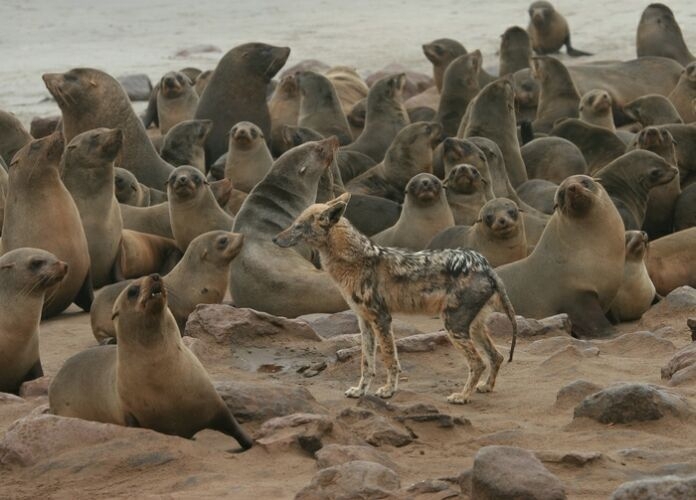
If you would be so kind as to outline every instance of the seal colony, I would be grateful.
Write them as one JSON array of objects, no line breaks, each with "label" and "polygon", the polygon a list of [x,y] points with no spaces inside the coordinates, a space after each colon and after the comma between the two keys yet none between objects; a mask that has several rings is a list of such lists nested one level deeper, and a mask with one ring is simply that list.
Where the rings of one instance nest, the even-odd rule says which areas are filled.
[{"label": "seal colony", "polygon": [[[122,85],[109,74],[94,68],[76,68],[41,76],[62,117],[34,138],[8,110],[0,110],[0,392],[22,394],[22,385],[44,375],[38,331],[42,320],[63,314],[73,303],[90,314],[94,341],[102,345],[76,353],[49,377],[48,400],[51,414],[152,430],[189,439],[205,428],[228,434],[246,451],[255,442],[237,421],[233,399],[220,396],[206,369],[206,357],[186,339],[188,319],[205,305],[225,305],[288,318],[353,310],[360,330],[361,380],[344,392],[348,398],[364,398],[376,374],[377,348],[388,378],[374,393],[385,400],[398,393],[401,369],[392,320],[397,312],[441,317],[450,343],[467,358],[468,376],[462,389],[445,398],[451,404],[471,403],[473,392],[493,392],[503,362],[488,316],[501,311],[511,325],[510,362],[515,349],[518,315],[539,320],[566,314],[573,337],[590,340],[614,337],[622,323],[637,321],[667,294],[682,286],[696,287],[696,181],[696,64],[670,8],[658,3],[646,7],[637,29],[636,60],[581,63],[589,54],[572,47],[569,21],[547,1],[529,5],[529,28],[509,27],[502,35],[499,74],[487,73],[481,51],[443,37],[422,45],[424,57],[434,65],[432,78],[397,65],[364,80],[355,69],[307,60],[281,73],[292,49],[255,42],[232,47],[211,70],[170,68],[152,91],[145,116],[138,118]],[[334,364],[323,377],[339,372],[333,349],[326,341],[316,352],[330,350]],[[294,355],[279,341],[273,363]],[[501,371],[501,385],[515,376],[514,364]],[[564,46],[572,60],[554,55]],[[244,348],[224,355],[245,358]],[[263,363],[258,372],[277,366]]]}]

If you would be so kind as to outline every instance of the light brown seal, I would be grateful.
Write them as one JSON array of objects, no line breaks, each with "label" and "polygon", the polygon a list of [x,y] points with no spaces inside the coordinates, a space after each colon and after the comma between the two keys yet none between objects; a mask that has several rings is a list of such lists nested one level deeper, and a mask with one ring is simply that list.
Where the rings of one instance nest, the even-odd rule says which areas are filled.
[{"label": "light brown seal", "polygon": [[62,112],[63,132],[67,145],[77,134],[100,127],[121,129],[124,135],[123,148],[115,165],[127,169],[134,173],[140,182],[156,189],[161,189],[173,168],[159,157],[146,133],[141,121],[135,114],[129,99],[124,90],[117,80],[102,71],[86,68],[77,68],[64,73],[46,74],[42,77],[48,90],[54,97]]},{"label": "light brown seal", "polygon": [[49,386],[49,403],[51,412],[58,415],[134,427],[148,428],[159,432],[190,438],[203,429],[214,429],[234,437],[243,449],[251,447],[253,442],[243,431],[215,389],[204,367],[182,341],[175,319],[167,306],[168,294],[159,276],[155,274],[137,280],[121,293],[114,306],[113,315],[118,341],[118,346],[102,346],[84,351],[67,360]]},{"label": "light brown seal", "polygon": [[404,248],[414,250],[420,250],[425,249],[432,238],[441,231],[454,225],[454,219],[448,204],[446,195],[440,180],[432,174],[422,173],[413,177],[406,186],[406,196],[400,216],[395,225],[375,235],[371,239],[380,246]]},{"label": "light brown seal", "polygon": [[696,58],[688,49],[684,40],[681,29],[669,7],[660,3],[652,3],[646,7],[642,14],[637,30],[636,43],[637,54],[639,58],[647,56],[659,56],[673,59],[685,66]]},{"label": "light brown seal", "polygon": [[522,69],[530,67],[530,61],[532,57],[532,49],[530,36],[527,31],[520,27],[516,26],[512,26],[505,31],[501,37],[501,41],[499,53],[499,75],[504,76],[508,74],[513,74]]},{"label": "light brown seal", "polygon": [[612,110],[612,101],[609,93],[601,89],[593,89],[582,96],[579,105],[579,118],[584,121],[593,125],[606,128],[616,133]]},{"label": "light brown seal", "polygon": [[164,202],[159,204],[145,207],[140,207],[120,204],[120,206],[124,229],[128,229],[149,234],[161,236],[165,238],[174,239],[170,221],[169,202]]},{"label": "light brown seal", "polygon": [[266,174],[270,170],[273,160],[262,131],[259,127],[249,122],[241,122],[234,125],[229,132],[229,140],[228,151],[225,166],[225,177],[232,181],[235,188],[248,193]]},{"label": "light brown seal", "polygon": [[568,55],[573,57],[584,56],[588,56],[593,54],[575,49],[571,46],[570,33],[567,21],[561,14],[557,12],[551,3],[546,1],[536,1],[531,4],[528,11],[530,19],[528,30],[534,51],[540,54],[546,54],[556,52],[565,44]]},{"label": "light brown seal", "polygon": [[696,62],[692,62],[685,67],[677,85],[669,95],[668,98],[672,103],[685,123],[691,123],[696,121],[696,111],[694,108],[693,102],[696,97]]},{"label": "light brown seal", "polygon": [[[212,231],[198,236],[191,243],[182,258],[174,268],[161,279],[170,297],[168,305],[182,333],[188,317],[198,304],[210,304],[221,303],[228,289],[229,264],[242,248],[243,235],[222,231]],[[132,283],[132,279],[104,287],[96,293],[90,316],[92,331],[99,344],[116,343],[116,333],[112,318],[113,305],[121,292]]]},{"label": "light brown seal", "polygon": [[532,69],[534,77],[540,84],[539,100],[537,110],[537,116],[532,125],[535,132],[548,133],[559,119],[577,117],[581,99],[577,89],[565,65],[556,58],[548,56],[537,56],[532,59]]},{"label": "light brown seal", "polygon": [[460,164],[450,170],[443,184],[446,190],[446,197],[456,225],[473,225],[479,215],[480,210],[487,201],[493,197],[488,194],[489,181],[484,178],[476,167],[468,164]]},{"label": "light brown seal", "polygon": [[59,260],[51,253],[33,248],[20,248],[0,256],[0,300],[4,312],[0,316],[0,392],[8,392],[17,394],[22,383],[43,376],[39,350],[39,326],[44,299],[47,290],[59,283],[67,274],[67,264]]},{"label": "light brown seal", "polygon": [[285,63],[290,53],[289,47],[277,47],[261,43],[248,43],[236,47],[227,52],[219,62],[208,83],[200,99],[195,118],[200,119],[209,119],[213,121],[213,128],[208,136],[206,144],[206,160],[208,167],[227,151],[228,143],[227,133],[239,121],[248,121],[258,126],[269,141],[271,136],[271,122],[266,97],[266,90],[269,82]]},{"label": "light brown seal", "polygon": [[525,258],[528,254],[528,248],[523,219],[515,202],[505,198],[497,198],[488,202],[480,209],[479,216],[472,225],[458,225],[445,230],[435,236],[427,247],[432,249],[453,248],[465,248],[475,250],[484,255],[492,266],[496,267]]},{"label": "light brown seal", "polygon": [[558,184],[571,175],[579,175],[586,174],[588,169],[586,160],[579,148],[567,139],[549,136],[537,138],[522,146],[521,153],[530,180],[535,179],[543,179]]},{"label": "light brown seal", "polygon": [[0,156],[6,165],[10,164],[16,152],[33,139],[32,137],[22,124],[20,120],[13,114],[0,109]]},{"label": "light brown seal", "polygon": [[187,120],[178,123],[169,129],[163,139],[162,146],[160,152],[161,157],[170,164],[175,167],[186,165],[191,165],[197,167],[200,171],[205,171],[205,151],[204,149],[205,141],[212,127],[212,122],[209,120]]},{"label": "light brown seal", "polygon": [[648,274],[645,261],[648,248],[648,234],[642,231],[627,231],[625,237],[625,247],[626,255],[624,267],[623,280],[609,311],[609,317],[616,322],[632,321],[637,320],[650,308],[656,297],[656,289]]},{"label": "light brown seal", "polygon": [[154,272],[165,274],[171,271],[181,259],[183,254],[173,239],[126,229],[122,229],[122,245],[119,257],[119,268],[122,274],[121,279],[135,279]]},{"label": "light brown seal", "polygon": [[336,91],[336,94],[340,101],[343,111],[346,116],[358,102],[366,98],[370,89],[354,68],[343,66],[335,66],[326,71],[325,75],[333,85]]},{"label": "light brown seal", "polygon": [[541,318],[566,312],[570,317],[573,327],[573,335],[579,337],[599,337],[610,333],[612,327],[605,316],[621,284],[625,258],[625,232],[620,215],[603,187],[590,177],[579,175],[567,178],[559,187],[556,196],[557,207],[533,252],[524,259],[498,268],[497,272],[503,281],[517,313],[526,317]]},{"label": "light brown seal", "polygon": [[181,122],[193,119],[199,102],[199,97],[193,86],[193,83],[185,73],[172,71],[165,74],[160,80],[157,92],[157,109],[160,131],[162,135],[166,135],[169,130],[175,125]]},{"label": "light brown seal", "polygon": [[684,122],[672,103],[667,97],[657,94],[648,94],[627,103],[623,106],[623,110],[626,115],[632,119],[638,122],[644,127],[675,123],[680,124]]},{"label": "light brown seal", "polygon": [[202,172],[192,166],[181,166],[174,170],[169,179],[167,189],[171,228],[173,236],[181,250],[185,251],[188,246],[198,235],[215,230],[230,230],[235,219],[221,208],[211,191],[209,185]]},{"label": "light brown seal", "polygon": [[694,259],[694,248],[696,248],[696,228],[689,228],[658,239],[651,242],[646,265],[651,279],[660,295],[665,296],[678,287],[686,285],[696,288],[696,259]]},{"label": "light brown seal", "polygon": [[532,206],[543,213],[551,215],[554,211],[555,207],[555,194],[559,184],[543,179],[530,179],[517,188],[517,192],[520,198],[526,203]]},{"label": "light brown seal", "polygon": [[4,253],[23,247],[40,248],[53,254],[68,265],[67,275],[58,285],[47,291],[42,317],[47,318],[59,314],[74,302],[83,309],[88,311],[92,301],[92,285],[90,275],[90,262],[88,245],[78,209],[72,197],[60,179],[60,161],[64,146],[63,136],[58,132],[31,142],[17,152],[10,167],[8,197],[6,205],[1,247]]},{"label": "light brown seal", "polygon": [[282,77],[268,103],[269,111],[271,119],[271,133],[270,148],[274,156],[280,156],[286,149],[281,149],[282,141],[282,129],[284,125],[296,126],[299,118],[300,100],[299,88],[294,74],[288,74]]},{"label": "light brown seal", "polygon": [[301,127],[311,128],[325,137],[334,135],[338,138],[341,145],[347,145],[353,141],[351,130],[333,84],[326,76],[310,71],[297,73],[296,77],[300,92],[300,106],[297,124]]}]

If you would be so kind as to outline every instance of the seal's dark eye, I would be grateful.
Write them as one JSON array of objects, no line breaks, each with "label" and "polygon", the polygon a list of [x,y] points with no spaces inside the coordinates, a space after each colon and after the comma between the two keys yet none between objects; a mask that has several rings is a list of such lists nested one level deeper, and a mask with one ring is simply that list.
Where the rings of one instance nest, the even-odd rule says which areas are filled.
[{"label": "seal's dark eye", "polygon": [[517,213],[514,209],[510,209],[509,211],[508,209],[508,215],[513,219],[517,217]]},{"label": "seal's dark eye", "polygon": [[229,241],[228,237],[223,237],[219,239],[219,244],[221,247],[227,245]]},{"label": "seal's dark eye", "polygon": [[128,290],[127,294],[128,298],[132,299],[138,296],[140,290],[138,286],[131,286]]},{"label": "seal's dark eye", "polygon": [[443,48],[441,46],[437,45],[434,48],[435,51],[437,55],[442,55],[444,52]]},{"label": "seal's dark eye", "polygon": [[591,186],[591,184],[589,180],[584,179],[581,183],[584,187],[589,189]]},{"label": "seal's dark eye", "polygon": [[425,129],[426,134],[430,134],[432,130],[431,126],[426,126]]},{"label": "seal's dark eye", "polygon": [[64,80],[68,82],[74,82],[78,80],[77,76],[71,73],[66,73],[64,76]]},{"label": "seal's dark eye", "polygon": [[34,259],[30,262],[29,266],[31,270],[35,271],[41,268],[46,262],[45,260],[41,259]]},{"label": "seal's dark eye", "polygon": [[490,214],[485,216],[485,221],[488,226],[490,226],[493,224],[494,220],[494,216]]}]

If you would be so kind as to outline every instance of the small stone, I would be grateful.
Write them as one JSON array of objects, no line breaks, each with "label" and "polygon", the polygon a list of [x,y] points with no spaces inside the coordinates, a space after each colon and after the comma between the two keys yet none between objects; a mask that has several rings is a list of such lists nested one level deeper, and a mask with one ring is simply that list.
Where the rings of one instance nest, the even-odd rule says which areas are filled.
[{"label": "small stone", "polygon": [[556,397],[556,406],[560,408],[568,408],[576,405],[579,403],[589,395],[599,391],[603,388],[602,387],[589,381],[581,380],[576,380],[566,385],[559,390]]},{"label": "small stone", "polygon": [[681,374],[679,379],[683,379],[684,374],[688,372],[690,368],[696,366],[696,342],[692,342],[675,353],[665,366],[661,370],[661,378],[664,380],[672,380],[675,376],[677,374],[687,369],[687,372]]},{"label": "small stone", "polygon": [[642,317],[639,324],[651,331],[665,326],[669,326],[670,320],[676,316],[693,314],[696,309],[696,290],[688,286],[682,286],[670,292],[665,298],[655,305],[650,308]]},{"label": "small stone", "polygon": [[533,341],[526,349],[529,354],[538,355],[547,355],[555,353],[569,346],[575,347],[581,350],[591,349],[595,347],[590,341],[580,340],[567,336],[553,336],[555,337],[546,338]]},{"label": "small stone", "polygon": [[355,460],[374,462],[378,463],[397,472],[398,467],[387,454],[370,446],[328,444],[316,452],[317,465],[319,469],[340,465]]},{"label": "small stone", "polygon": [[[442,331],[416,335],[402,338],[396,340],[397,349],[399,353],[420,352],[429,352],[434,351],[437,346],[451,346],[451,342],[446,332]],[[357,355],[361,355],[361,346],[347,348],[338,350],[336,354],[338,361],[345,361]]]},{"label": "small stone", "polygon": [[543,462],[552,463],[558,463],[580,467],[601,459],[604,456],[598,452],[573,452],[561,453],[553,451],[540,451],[535,453],[536,457]]},{"label": "small stone", "polygon": [[450,483],[440,480],[427,479],[413,484],[406,488],[407,492],[415,494],[422,494],[435,493],[447,490],[450,488]]},{"label": "small stone", "polygon": [[295,500],[342,499],[362,499],[397,498],[392,494],[400,488],[400,479],[394,471],[380,464],[366,461],[353,461],[320,470],[312,479],[309,485],[303,489],[295,496]]},{"label": "small stone", "polygon": [[133,74],[120,76],[117,79],[122,86],[131,101],[145,101],[149,100],[153,87],[151,82],[148,76],[144,74]]},{"label": "small stone", "polygon": [[653,333],[644,331],[625,334],[610,340],[600,341],[595,341],[601,352],[609,354],[633,357],[640,357],[672,354],[676,349],[673,343],[668,340],[659,337]]},{"label": "small stone", "polygon": [[612,493],[611,500],[644,500],[648,499],[671,500],[690,500],[696,498],[696,476],[685,477],[669,476],[662,477],[642,479],[625,483]]},{"label": "small stone", "polygon": [[327,415],[300,413],[295,414],[274,418],[264,423],[256,434],[256,443],[267,450],[285,449],[297,446],[312,455],[322,447],[322,439],[333,430],[333,422]]},{"label": "small stone", "polygon": [[[518,337],[523,338],[530,338],[542,336],[565,336],[570,337],[572,328],[571,322],[567,314],[564,313],[545,318],[539,320],[520,316],[516,316],[517,327],[518,331]],[[510,339],[512,334],[512,326],[507,316],[501,313],[492,313],[488,322],[488,326],[492,337],[498,339]]]},{"label": "small stone", "polygon": [[27,382],[26,382],[21,385],[19,391],[19,396],[23,398],[46,396],[48,395],[48,388],[53,378],[49,376],[44,376]]},{"label": "small stone", "polygon": [[23,398],[13,394],[2,392],[0,392],[0,404],[5,403],[22,403],[26,402]]}]

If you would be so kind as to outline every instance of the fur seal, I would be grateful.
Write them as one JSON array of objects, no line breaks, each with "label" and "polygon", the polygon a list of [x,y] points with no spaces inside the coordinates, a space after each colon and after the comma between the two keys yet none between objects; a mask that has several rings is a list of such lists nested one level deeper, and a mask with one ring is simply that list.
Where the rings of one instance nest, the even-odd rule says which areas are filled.
[{"label": "fur seal", "polygon": [[536,120],[532,124],[535,131],[547,133],[552,129],[557,120],[565,118],[578,118],[578,109],[582,100],[566,66],[556,58],[548,56],[537,56],[532,59],[532,71],[535,79],[539,80],[540,86]]},{"label": "fur seal", "polygon": [[524,119],[531,122],[536,119],[540,87],[538,81],[533,77],[531,68],[524,68],[514,73],[512,77],[514,87],[517,121],[521,123]]},{"label": "fur seal", "polygon": [[556,194],[557,208],[532,253],[524,259],[501,267],[496,270],[503,281],[516,312],[526,317],[541,318],[565,312],[570,316],[573,327],[573,335],[577,337],[599,337],[611,332],[611,326],[605,316],[621,284],[625,258],[625,232],[620,215],[603,187],[591,178],[582,175],[568,177],[560,186]]},{"label": "fur seal", "polygon": [[116,198],[119,203],[138,207],[145,207],[165,202],[167,198],[164,192],[150,188],[138,182],[134,174],[128,170],[118,167],[114,167],[114,180],[115,194]]},{"label": "fur seal", "polygon": [[555,205],[555,193],[559,184],[547,180],[535,178],[527,181],[517,188],[517,192],[520,198],[526,203],[532,206],[543,213],[551,215],[554,211]]},{"label": "fur seal", "polygon": [[[9,182],[8,175],[4,167],[0,164],[0,236],[2,235],[2,231],[4,218],[5,206],[8,192],[8,188]],[[0,253],[1,251],[1,245],[0,247]]]},{"label": "fur seal", "polygon": [[278,157],[287,150],[282,148],[283,137],[282,136],[282,130],[284,125],[295,126],[298,124],[300,105],[300,96],[298,84],[294,74],[288,74],[282,77],[268,103],[269,111],[271,119],[271,133],[270,148],[274,156]]},{"label": "fur seal", "polygon": [[452,39],[444,38],[435,40],[429,43],[422,45],[422,49],[425,56],[433,64],[433,79],[438,94],[442,91],[445,71],[452,61],[461,56],[467,54],[465,47],[457,41]]},{"label": "fur seal", "polygon": [[682,191],[677,200],[674,209],[674,230],[679,231],[696,226],[696,184],[691,184]]},{"label": "fur seal", "polygon": [[523,219],[515,202],[505,198],[497,198],[487,202],[481,209],[478,217],[471,226],[457,225],[441,232],[427,245],[431,249],[458,248],[458,247],[475,250],[483,254],[492,266],[496,267],[525,258],[528,253]]},{"label": "fur seal", "polygon": [[660,3],[652,3],[646,7],[642,14],[637,30],[636,42],[637,56],[641,58],[647,56],[658,56],[673,59],[685,66],[696,59],[694,55],[689,52],[683,37],[682,32],[670,8]]},{"label": "fur seal", "polygon": [[271,134],[271,121],[266,98],[266,89],[269,82],[285,63],[290,53],[289,47],[277,47],[261,43],[248,43],[236,47],[227,52],[220,61],[212,75],[208,84],[200,99],[195,118],[200,119],[209,119],[213,121],[213,127],[206,141],[206,161],[209,166],[227,150],[228,142],[227,134],[233,126],[241,121],[248,121],[258,126],[269,141]]},{"label": "fur seal", "polygon": [[67,273],[67,264],[59,260],[51,253],[36,248],[20,248],[0,255],[0,300],[4,311],[0,318],[0,392],[8,392],[17,394],[22,383],[43,376],[39,350],[39,324],[46,291],[60,283]]},{"label": "fur seal", "polygon": [[173,269],[180,260],[183,254],[178,247],[173,239],[126,229],[123,229],[121,235],[122,239],[121,250],[119,256],[119,268],[122,274],[122,279],[135,279],[154,272],[166,274]]},{"label": "fur seal", "polygon": [[638,320],[650,308],[656,297],[656,289],[649,276],[645,263],[648,246],[648,234],[642,231],[627,231],[625,235],[625,249],[626,253],[622,283],[612,304],[608,316],[615,322],[631,321]]},{"label": "fur seal", "polygon": [[454,218],[454,224],[459,225],[473,225],[479,215],[480,210],[492,196],[489,196],[487,188],[489,181],[484,178],[476,167],[466,164],[462,164],[456,166],[450,170],[443,184],[446,189],[446,195],[448,204]]},{"label": "fur seal", "polygon": [[543,179],[559,185],[568,176],[586,174],[588,170],[587,163],[581,151],[575,144],[564,138],[549,136],[535,139],[521,147],[521,154],[530,180],[535,179]]},{"label": "fur seal", "polygon": [[227,158],[225,165],[225,177],[231,180],[235,188],[248,193],[266,174],[270,170],[273,160],[261,129],[252,123],[248,122],[241,122],[234,125],[229,133],[229,142]]},{"label": "fur seal", "polygon": [[354,68],[343,66],[335,66],[326,71],[325,75],[333,85],[342,107],[343,112],[347,116],[356,104],[366,98],[370,89]]},{"label": "fur seal", "polygon": [[[198,304],[210,304],[221,303],[228,289],[229,265],[233,258],[240,252],[243,242],[243,235],[222,231],[212,231],[198,236],[192,241],[180,261],[169,273],[162,277],[162,281],[170,297],[168,305],[182,333],[188,317]],[[115,343],[116,333],[112,319],[112,311],[114,303],[122,291],[131,284],[132,279],[104,287],[96,293],[90,316],[91,326],[94,335],[99,344]]]},{"label": "fur seal", "polygon": [[24,247],[40,248],[53,254],[68,265],[68,271],[64,279],[56,286],[47,291],[42,317],[47,318],[61,313],[73,302],[88,312],[92,299],[92,284],[90,276],[90,259],[87,241],[78,210],[72,197],[60,179],[60,161],[64,146],[63,138],[59,131],[49,136],[30,142],[17,152],[10,167],[8,192],[2,237],[2,253]]},{"label": "fur seal", "polygon": [[100,127],[121,129],[124,135],[122,151],[116,162],[116,166],[126,168],[135,174],[139,181],[150,187],[162,188],[173,168],[159,157],[146,133],[142,123],[135,114],[127,95],[117,80],[102,71],[86,68],[77,68],[64,73],[46,74],[42,77],[48,90],[56,100],[62,112],[63,132],[67,144],[78,134]]},{"label": "fur seal", "polygon": [[6,165],[10,164],[16,152],[33,139],[24,127],[21,122],[14,114],[0,110],[0,156]]},{"label": "fur seal", "polygon": [[[692,125],[678,124],[670,124],[657,127],[658,129],[668,131],[674,140],[674,146],[677,162],[676,164],[680,171],[681,185],[685,187],[696,179],[696,126]],[[637,134],[636,140],[639,138]]]},{"label": "fur seal", "polygon": [[100,128],[78,134],[67,146],[61,162],[63,183],[71,195],[78,210],[88,245],[90,261],[90,271],[93,287],[100,288],[117,280],[120,275],[118,257],[121,245],[121,235],[123,224],[119,206],[114,194],[114,161],[121,150],[123,142],[123,135],[120,129],[110,129]]},{"label": "fur seal", "polygon": [[641,150],[633,150],[616,159],[595,174],[616,206],[623,221],[626,230],[639,230],[643,227],[648,207],[648,198],[650,191],[654,188],[668,183],[677,177],[678,170],[658,155],[649,151]]},{"label": "fur seal", "polygon": [[582,96],[579,105],[579,118],[584,121],[593,125],[606,128],[616,133],[612,110],[612,101],[609,93],[601,89],[593,89]]},{"label": "fur seal", "polygon": [[300,92],[300,107],[298,121],[299,126],[313,129],[325,137],[336,135],[341,145],[347,145],[353,141],[351,130],[333,84],[326,76],[310,71],[297,73],[296,77]]},{"label": "fur seal", "polygon": [[432,238],[441,231],[454,225],[454,219],[448,204],[447,197],[441,181],[433,175],[428,173],[422,173],[414,176],[408,183],[406,187],[406,196],[399,219],[395,225],[375,235],[371,239],[377,244],[381,246],[405,248],[413,250],[420,250],[425,249]]},{"label": "fur seal", "polygon": [[207,70],[201,72],[196,78],[194,82],[194,87],[199,97],[202,96],[203,92],[209,83],[213,73],[213,70]]},{"label": "fur seal", "polygon": [[193,86],[193,83],[186,74],[176,71],[172,71],[165,74],[160,80],[157,92],[157,109],[160,131],[162,135],[166,135],[173,126],[181,122],[193,119],[199,102],[199,97]]},{"label": "fur seal", "polygon": [[398,133],[388,150],[382,162],[366,171],[346,184],[346,188],[349,192],[379,196],[401,203],[404,198],[404,191],[409,180],[414,176],[423,172],[430,173],[432,169],[432,157],[433,149],[441,139],[442,126],[433,122],[419,122],[407,126]]},{"label": "fur seal", "polygon": [[378,233],[396,224],[399,218],[402,207],[396,202],[380,197],[368,195],[356,194],[351,195],[346,209],[345,216],[357,229],[368,237]]},{"label": "fur seal", "polygon": [[646,265],[651,279],[660,295],[665,296],[678,287],[686,285],[696,288],[696,262],[693,257],[696,246],[696,228],[689,228],[663,237],[651,242]]},{"label": "fur seal", "polygon": [[270,171],[251,192],[242,206],[235,220],[233,231],[244,234],[246,239],[241,252],[231,265],[230,291],[235,304],[239,307],[249,307],[276,315],[291,317],[312,313],[344,311],[347,306],[337,287],[326,273],[317,269],[296,251],[291,249],[282,249],[272,242],[272,238],[280,231],[289,226],[302,211],[314,203],[320,178],[331,165],[338,146],[337,140],[333,137],[317,142],[310,142],[292,149],[275,161]]},{"label": "fur seal", "polygon": [[696,111],[694,108],[693,102],[696,97],[696,62],[692,62],[685,67],[677,85],[669,95],[668,98],[672,103],[685,123],[691,123],[696,121]]},{"label": "fur seal", "polygon": [[630,118],[638,122],[644,127],[675,123],[680,124],[684,122],[672,103],[667,97],[657,94],[648,94],[633,100],[623,106],[623,112]]},{"label": "fur seal", "polygon": [[235,219],[221,208],[211,191],[209,185],[202,172],[192,166],[181,166],[174,170],[169,178],[167,188],[170,218],[172,233],[180,249],[184,251],[196,236],[214,230],[230,230]]},{"label": "fur seal", "polygon": [[410,123],[407,113],[402,101],[402,94],[406,78],[405,73],[401,73],[383,78],[374,83],[367,96],[367,102],[365,124],[362,134],[356,138],[352,144],[345,146],[342,150],[360,152],[379,162],[383,160],[387,151],[400,130]]},{"label": "fur seal", "polygon": [[557,122],[549,134],[567,139],[578,147],[586,160],[588,173],[592,174],[623,154],[626,149],[626,145],[616,134],[605,128],[589,124],[577,118],[567,118]]},{"label": "fur seal", "polygon": [[572,57],[585,56],[593,55],[592,54],[575,49],[571,46],[570,33],[567,21],[561,14],[556,11],[552,4],[546,1],[536,1],[531,4],[528,11],[530,19],[528,30],[534,51],[540,54],[546,54],[556,52],[565,44],[568,55]]},{"label": "fur seal", "polygon": [[481,51],[476,51],[460,56],[451,62],[445,71],[443,84],[437,113],[434,120],[442,124],[444,133],[448,136],[456,136],[463,116],[468,105],[480,90],[478,78],[482,62]]},{"label": "fur seal", "polygon": [[532,57],[532,49],[530,36],[527,31],[520,27],[513,26],[506,29],[501,37],[501,41],[499,53],[499,75],[503,76],[514,73],[522,69],[530,67],[530,61]]},{"label": "fur seal", "polygon": [[118,341],[118,346],[103,346],[84,351],[67,360],[49,386],[49,405],[53,414],[121,425],[148,428],[159,432],[190,438],[202,429],[210,428],[234,437],[243,449],[251,447],[253,442],[243,431],[215,389],[204,367],[182,341],[175,319],[167,307],[168,294],[159,275],[155,274],[137,280],[121,293],[114,306],[113,315]]},{"label": "fur seal", "polygon": [[164,137],[160,153],[161,157],[170,164],[175,167],[186,165],[191,165],[197,167],[200,171],[205,171],[205,151],[204,149],[205,141],[212,128],[212,122],[209,120],[186,120],[178,123],[169,129]]},{"label": "fur seal", "polygon": [[[350,126],[353,137],[358,137],[362,132],[364,130],[366,115],[367,98],[364,98],[356,103],[345,115]],[[409,109],[409,119],[411,122],[411,115]],[[431,110],[434,116],[434,110],[427,108]]]},{"label": "fur seal", "polygon": [[[514,91],[511,81],[505,78],[501,78],[494,81],[483,88],[475,99],[471,101],[469,108],[470,114],[464,129],[460,128],[457,136],[468,138],[474,136],[479,136],[487,138],[496,143],[501,150],[509,179],[513,188],[527,180],[527,176],[520,152],[514,108]],[[461,125],[465,124],[464,118]]]},{"label": "fur seal", "polygon": [[120,204],[120,206],[124,229],[128,229],[149,234],[161,236],[165,238],[174,239],[171,226],[170,218],[169,203],[166,202],[145,207],[140,207]]}]

